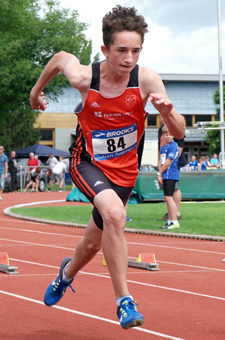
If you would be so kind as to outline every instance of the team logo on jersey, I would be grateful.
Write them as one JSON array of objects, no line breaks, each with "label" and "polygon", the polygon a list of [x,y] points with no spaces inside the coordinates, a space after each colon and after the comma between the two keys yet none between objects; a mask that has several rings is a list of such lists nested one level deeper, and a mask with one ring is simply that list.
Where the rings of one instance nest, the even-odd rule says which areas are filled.
[{"label": "team logo on jersey", "polygon": [[95,111],[94,113],[96,117],[97,117],[101,118],[102,116],[102,112],[97,112]]},{"label": "team logo on jersey", "polygon": [[125,102],[127,106],[131,108],[135,105],[136,101],[136,96],[134,95],[127,95],[125,98]]}]

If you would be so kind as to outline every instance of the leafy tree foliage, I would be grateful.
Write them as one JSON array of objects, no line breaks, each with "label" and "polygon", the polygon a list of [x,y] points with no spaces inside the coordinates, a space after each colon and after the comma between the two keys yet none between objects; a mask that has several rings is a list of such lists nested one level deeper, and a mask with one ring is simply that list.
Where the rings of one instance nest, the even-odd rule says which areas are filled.
[{"label": "leafy tree foliage", "polygon": [[[64,50],[77,56],[81,63],[87,65],[90,63],[90,58],[92,50],[92,42],[85,37],[85,32],[88,27],[86,23],[79,22],[79,18],[78,11],[72,11],[60,8],[58,1],[44,0],[0,0],[0,7],[1,18],[0,25],[0,144],[4,145],[6,151],[20,148],[37,143],[41,138],[39,130],[33,130],[33,125],[37,119],[38,113],[31,108],[29,104],[29,95],[31,90],[41,73],[44,67],[53,56],[59,51]],[[57,100],[57,95],[61,94],[64,88],[70,84],[62,74],[58,74],[45,89],[45,93],[50,99]]]},{"label": "leafy tree foliage", "polygon": [[[207,130],[207,134],[205,139],[206,141],[209,145],[209,151],[211,154],[215,153],[219,154],[221,150],[220,143],[220,130]],[[217,89],[213,97],[214,103],[217,105],[221,104],[220,103],[220,93],[219,89]],[[216,110],[216,121],[220,121],[220,110],[218,107]],[[225,106],[225,87],[223,87],[223,98],[224,108]],[[215,127],[219,125],[216,125],[212,127]]]}]

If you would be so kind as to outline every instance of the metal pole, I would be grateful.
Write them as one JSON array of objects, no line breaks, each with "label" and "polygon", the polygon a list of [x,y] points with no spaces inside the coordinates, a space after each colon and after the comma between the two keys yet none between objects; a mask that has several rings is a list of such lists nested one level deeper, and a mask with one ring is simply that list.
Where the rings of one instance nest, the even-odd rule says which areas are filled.
[{"label": "metal pole", "polygon": [[[223,80],[222,61],[222,47],[221,38],[222,40],[221,31],[221,5],[220,0],[217,0],[218,18],[218,46],[219,66],[219,83],[220,103],[220,121],[224,121],[224,112],[223,93]],[[222,159],[221,157],[222,162],[221,167],[224,168],[225,168],[224,159],[224,131],[222,130],[220,130],[220,135],[221,155]]]},{"label": "metal pole", "polygon": [[23,187],[22,176],[22,166],[20,166],[20,191],[22,192],[23,191]]}]

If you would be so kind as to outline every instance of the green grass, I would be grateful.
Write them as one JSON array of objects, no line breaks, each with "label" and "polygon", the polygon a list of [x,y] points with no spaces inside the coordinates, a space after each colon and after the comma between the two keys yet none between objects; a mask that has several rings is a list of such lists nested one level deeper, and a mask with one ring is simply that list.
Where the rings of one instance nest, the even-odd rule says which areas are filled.
[{"label": "green grass", "polygon": [[[181,229],[177,230],[172,230],[172,232],[194,234],[202,234],[220,236],[225,236],[225,228],[224,217],[225,203],[181,203],[181,211],[182,219],[180,222]],[[62,207],[58,206],[17,208],[12,208],[11,211],[15,213],[27,216],[51,220],[87,224],[91,214],[92,206],[88,204],[84,206],[66,206]],[[160,228],[164,223],[164,221],[157,221],[157,218],[161,218],[166,212],[166,203],[142,203],[144,204],[128,205],[127,215],[133,220],[131,222],[127,222],[126,227],[129,228],[156,230],[161,230]]]}]

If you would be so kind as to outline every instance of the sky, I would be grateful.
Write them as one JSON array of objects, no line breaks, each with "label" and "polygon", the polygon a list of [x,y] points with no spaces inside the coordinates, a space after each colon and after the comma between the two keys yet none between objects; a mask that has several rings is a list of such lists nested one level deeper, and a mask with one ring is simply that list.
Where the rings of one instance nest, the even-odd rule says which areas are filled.
[{"label": "sky", "polygon": [[[119,0],[83,0],[79,1],[71,0],[60,0],[61,7],[77,10],[79,14],[79,21],[84,22],[90,25],[89,29],[86,32],[86,37],[92,40],[93,44],[93,56],[99,52],[102,44],[102,17],[117,5],[128,7],[134,6],[137,10],[139,14],[143,15],[148,25],[149,33],[145,34],[145,39],[138,63],[140,65],[152,69],[158,73],[199,74],[219,74],[218,29],[217,0]],[[222,64],[223,74],[225,74],[225,0],[221,0],[221,34]]]}]

